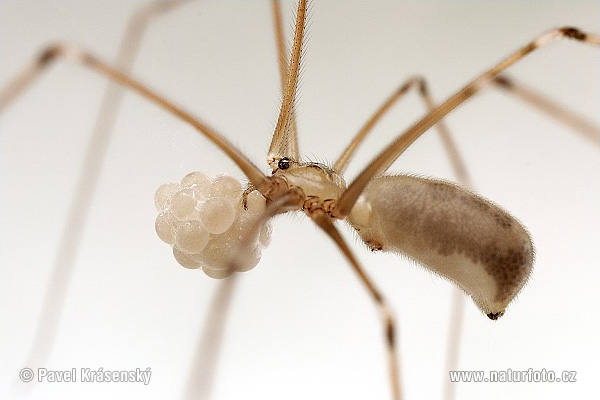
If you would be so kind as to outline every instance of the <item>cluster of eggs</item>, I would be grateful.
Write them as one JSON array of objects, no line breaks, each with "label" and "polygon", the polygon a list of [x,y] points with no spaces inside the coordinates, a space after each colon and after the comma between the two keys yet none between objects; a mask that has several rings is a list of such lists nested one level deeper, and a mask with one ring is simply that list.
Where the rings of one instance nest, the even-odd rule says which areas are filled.
[{"label": "cluster of eggs", "polygon": [[265,198],[257,191],[252,191],[247,196],[245,209],[242,203],[242,186],[238,180],[228,175],[218,175],[211,178],[200,172],[192,172],[184,177],[180,183],[167,183],[160,186],[155,195],[155,205],[159,213],[155,222],[155,229],[160,239],[173,247],[173,253],[177,262],[186,268],[195,269],[201,268],[211,278],[223,278],[234,272],[248,271],[256,266],[260,260],[262,249],[270,243],[272,228],[269,222],[256,225],[266,206]]}]

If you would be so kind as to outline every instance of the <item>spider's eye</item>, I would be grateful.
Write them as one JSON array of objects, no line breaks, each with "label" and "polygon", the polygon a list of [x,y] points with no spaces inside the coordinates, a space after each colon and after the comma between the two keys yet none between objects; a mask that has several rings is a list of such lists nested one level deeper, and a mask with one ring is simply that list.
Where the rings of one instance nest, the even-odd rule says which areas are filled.
[{"label": "spider's eye", "polygon": [[280,159],[278,163],[278,168],[282,170],[285,170],[289,168],[290,166],[290,160],[286,157],[284,157]]}]

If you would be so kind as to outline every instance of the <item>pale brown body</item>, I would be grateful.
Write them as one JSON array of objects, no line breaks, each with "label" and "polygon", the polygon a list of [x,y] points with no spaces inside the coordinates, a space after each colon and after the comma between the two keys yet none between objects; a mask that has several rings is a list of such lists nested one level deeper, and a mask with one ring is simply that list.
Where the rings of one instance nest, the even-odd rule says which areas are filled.
[{"label": "pale brown body", "polygon": [[385,176],[372,180],[363,194],[364,202],[357,205],[370,209],[362,211],[369,214],[353,220],[351,213],[349,221],[366,244],[372,249],[404,254],[437,273],[451,280],[471,296],[480,309],[492,319],[497,319],[527,281],[532,269],[534,255],[532,242],[525,228],[506,212],[494,204],[459,186],[446,182],[405,175]]},{"label": "pale brown body", "polygon": [[[496,319],[503,315],[506,308],[523,287],[532,271],[534,256],[533,244],[527,230],[514,218],[493,203],[457,185],[443,181],[405,175],[377,177],[370,182],[354,206],[347,219],[370,249],[404,254],[438,274],[449,279],[471,296],[477,306],[491,319]],[[346,188],[343,178],[334,170],[318,163],[305,163],[275,156],[270,163],[273,167],[273,179],[279,183],[272,185],[279,190],[273,193],[272,201],[294,192],[297,196],[291,209],[301,207],[311,218],[314,212],[326,213],[331,217],[336,217],[337,201]]]}]

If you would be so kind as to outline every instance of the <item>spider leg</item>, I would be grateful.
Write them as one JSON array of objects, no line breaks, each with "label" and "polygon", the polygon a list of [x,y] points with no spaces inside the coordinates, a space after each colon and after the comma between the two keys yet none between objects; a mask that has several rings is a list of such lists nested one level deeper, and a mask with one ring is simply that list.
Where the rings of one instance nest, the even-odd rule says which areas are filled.
[{"label": "spider leg", "polygon": [[[586,139],[596,143],[600,142],[600,129],[596,125],[543,95],[503,74],[495,77],[485,88],[498,87],[522,100],[529,105],[543,112],[575,130]],[[341,174],[345,171],[352,157],[360,145],[377,123],[405,94],[414,89],[422,98],[429,113],[435,109],[435,104],[429,91],[425,78],[420,75],[410,78],[398,87],[378,108],[357,133],[334,165],[334,170]],[[446,363],[446,370],[457,370],[458,360],[460,352],[459,346],[462,333],[462,323],[464,315],[465,301],[463,293],[458,288],[453,288],[451,302],[450,329],[448,339]],[[473,190],[474,186],[458,149],[443,119],[435,124],[451,162],[457,181],[464,187]],[[444,398],[454,398],[454,386],[451,381],[444,379]]]},{"label": "spider leg", "polygon": [[[286,56],[286,48],[284,40],[284,35],[281,14],[281,3],[277,0],[272,0],[271,2],[275,34],[279,65],[280,83],[283,97],[285,94],[289,66]],[[299,157],[299,153],[296,121],[295,116],[295,106],[293,103],[290,119],[290,123],[285,146],[287,146],[287,155],[291,158],[297,160]]]},{"label": "spider leg", "polygon": [[282,104],[277,123],[268,152],[267,159],[271,166],[274,157],[281,157],[286,156],[294,159],[298,159],[292,154],[294,138],[290,135],[290,125],[293,118],[294,104],[298,82],[303,40],[306,25],[307,1],[303,0],[298,3],[295,31],[290,63],[287,76]]},{"label": "spider leg", "polygon": [[312,220],[332,239],[342,252],[358,276],[361,282],[366,288],[379,309],[384,331],[387,350],[390,379],[391,384],[392,398],[397,399],[401,399],[401,388],[399,380],[399,365],[397,353],[396,338],[396,323],[391,308],[383,295],[363,269],[333,223],[330,216],[320,207],[315,210],[308,210],[307,213]]},{"label": "spider leg", "polygon": [[[416,90],[424,102],[428,112],[430,112],[435,109],[435,104],[430,93],[424,77],[420,76],[416,76],[408,79],[395,90],[379,107],[361,128],[335,163],[333,169],[342,175],[358,147],[378,122],[391,108],[391,107],[412,89]],[[436,125],[446,150],[450,158],[457,179],[463,184],[467,184],[470,180],[467,170],[458,150],[444,121],[440,120]]]},{"label": "spider leg", "polygon": [[[600,128],[592,122],[541,94],[514,79],[503,74],[495,77],[485,88],[492,87],[498,87],[502,89],[575,130],[585,138],[597,144],[600,143]],[[414,76],[404,82],[383,102],[356,134],[335,163],[333,169],[339,173],[343,174],[357,149],[381,118],[402,98],[412,89],[417,90],[429,112],[435,110],[435,103],[432,98],[425,78],[421,76]],[[466,167],[443,119],[435,124],[451,161],[457,180],[464,186],[469,186],[470,179]]]},{"label": "spider leg", "polygon": [[[288,192],[268,204],[263,212],[252,224],[246,235],[239,244],[239,248],[242,249],[247,248],[252,245],[258,236],[262,227],[274,216],[290,211],[295,211],[300,210],[305,199],[304,191],[297,187],[291,187]],[[236,266],[242,261],[239,258],[243,252],[239,252],[231,259],[230,263],[231,269],[236,270]]]},{"label": "spider leg", "polygon": [[266,194],[271,187],[269,179],[238,149],[214,129],[194,116],[189,112],[178,106],[153,90],[97,58],[90,53],[73,45],[60,43],[48,47],[43,51],[33,65],[28,68],[8,85],[0,96],[0,104],[3,108],[11,101],[43,70],[53,61],[62,58],[78,63],[132,90],[188,123],[209,139],[235,162],[249,179],[261,193]]},{"label": "spider leg", "polygon": [[[206,319],[197,344],[196,355],[191,366],[185,391],[185,398],[210,398],[212,391],[212,387],[226,320],[237,281],[237,274],[234,273],[220,282],[210,308],[210,312]],[[283,33],[280,1],[275,0],[271,2],[279,65],[280,79],[282,91],[285,97],[286,86],[288,75],[288,65],[285,54],[284,34]],[[244,242],[240,244],[240,249],[248,245],[250,241],[267,221],[275,215],[297,208],[294,196],[283,196],[268,205],[263,214],[256,220]],[[288,135],[284,146],[287,150],[286,154],[295,159],[299,159],[296,122],[292,108]],[[231,260],[231,269],[235,269],[236,256]],[[257,189],[253,185],[251,190]],[[302,204],[301,200],[298,207]]]},{"label": "spider leg", "polygon": [[231,308],[232,299],[238,281],[237,274],[232,275],[223,279],[218,285],[209,307],[209,312],[203,322],[194,353],[193,359],[188,371],[188,375],[183,398],[195,398],[202,399],[211,398],[212,390],[223,340],[227,317]]},{"label": "spider leg", "polygon": [[600,37],[569,27],[555,29],[543,34],[525,46],[510,55],[498,64],[475,79],[445,101],[402,134],[379,154],[359,175],[349,186],[339,199],[337,207],[334,211],[336,217],[342,218],[348,215],[360,195],[371,179],[375,176],[382,173],[417,139],[432,126],[455,108],[471,97],[503,71],[527,55],[539,48],[564,38],[573,39],[594,46],[600,46]]},{"label": "spider leg", "polygon": [[[73,198],[67,214],[65,226],[59,240],[58,255],[54,261],[35,334],[26,365],[44,365],[46,358],[50,355],[56,339],[57,331],[66,299],[69,284],[82,235],[86,225],[91,204],[113,132],[117,114],[123,99],[123,89],[116,85],[109,85],[104,93],[86,153]],[[131,18],[120,46],[115,63],[123,71],[131,70],[146,29],[151,20],[167,13],[182,3],[177,1],[166,3],[153,3],[137,11]],[[35,78],[46,67],[37,63],[28,68],[9,84],[2,93],[0,104],[3,111]]]},{"label": "spider leg", "polygon": [[230,260],[227,274],[232,273],[220,282],[210,308],[209,314],[206,318],[196,346],[195,356],[189,369],[189,373],[185,391],[185,398],[211,398],[212,385],[219,356],[219,351],[222,343],[226,320],[230,307],[231,300],[237,280],[236,266],[241,255],[246,253],[242,250],[252,245],[258,236],[262,227],[269,219],[278,214],[301,208],[305,197],[302,191],[293,187],[288,193],[269,203],[263,212],[254,222],[239,245],[238,251]]},{"label": "spider leg", "polygon": [[[484,87],[499,86],[537,108],[543,111],[575,129],[587,138],[597,142],[599,136],[597,127],[570,111],[565,111],[563,107],[557,105],[543,96],[503,75],[497,75],[502,69],[492,70],[487,74],[492,74],[493,79],[481,80],[480,86],[475,85],[476,81],[471,84],[476,91]],[[359,131],[334,165],[334,169],[340,172],[344,170],[357,148],[381,117],[405,94],[412,88],[417,88],[430,114],[434,112],[435,105],[427,88],[425,81],[422,77],[413,77],[404,83],[389,96]],[[447,370],[455,370],[458,360],[460,338],[462,334],[462,323],[464,315],[464,298],[458,289],[454,289],[452,297],[452,311],[446,362]],[[450,157],[458,182],[469,188],[473,187],[469,176],[455,144],[441,116],[437,124],[444,146]],[[445,379],[444,393],[447,398],[454,398],[454,386]],[[538,40],[531,47],[530,51],[545,43]],[[598,40],[593,38],[587,42],[593,44],[598,44]],[[524,51],[514,62],[528,53]],[[337,205],[342,206],[344,195]],[[395,158],[387,164],[388,167]],[[346,207],[348,213],[351,207]]]},{"label": "spider leg", "polygon": [[503,74],[493,78],[491,82],[493,85],[505,90],[523,101],[576,131],[584,138],[592,142],[597,145],[600,145],[600,127],[583,117],[577,114],[575,111],[567,109],[564,105],[558,104],[552,100],[521,83]]}]

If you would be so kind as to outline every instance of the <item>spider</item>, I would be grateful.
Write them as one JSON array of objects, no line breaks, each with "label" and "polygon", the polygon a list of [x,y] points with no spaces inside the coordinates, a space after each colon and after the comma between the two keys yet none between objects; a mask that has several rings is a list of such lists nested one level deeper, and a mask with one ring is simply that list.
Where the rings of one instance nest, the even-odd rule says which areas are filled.
[{"label": "spider", "polygon": [[[84,236],[79,265],[86,267],[77,272],[68,294],[71,311],[62,323],[53,363],[71,364],[88,362],[99,364],[120,363],[130,368],[131,351],[136,361],[156,360],[151,366],[156,369],[170,368],[169,376],[182,376],[189,364],[202,319],[207,310],[213,284],[201,276],[193,278],[184,270],[164,268],[174,263],[160,245],[155,251],[147,243],[157,243],[147,222],[149,214],[153,214],[150,201],[147,208],[135,211],[145,215],[137,221],[131,211],[148,201],[157,185],[197,168],[210,173],[228,172],[240,175],[220,153],[171,117],[162,115],[154,108],[128,94],[121,116],[133,113],[133,122],[121,121],[123,136],[116,135],[118,142],[111,144],[108,166],[102,176],[112,177],[98,189],[94,202],[102,206],[93,213],[88,233]],[[560,358],[550,358],[548,362],[556,368],[567,368],[564,364],[574,363],[584,368],[589,359],[578,349],[598,346],[590,340],[587,346],[569,342],[567,338],[582,339],[573,331],[556,328],[553,321],[565,321],[564,326],[584,326],[592,333],[597,332],[597,325],[584,316],[583,309],[593,303],[588,296],[593,290],[585,291],[580,285],[592,285],[597,277],[593,261],[571,257],[593,257],[594,253],[585,234],[587,228],[595,232],[598,212],[582,213],[586,204],[593,204],[598,195],[592,173],[598,170],[596,150],[559,125],[530,111],[513,100],[490,90],[465,105],[447,119],[463,152],[479,193],[495,201],[519,217],[531,231],[537,246],[537,266],[548,265],[549,276],[537,269],[531,285],[543,285],[548,278],[550,287],[544,296],[525,291],[501,323],[491,325],[476,312],[467,316],[469,348],[462,347],[462,357],[473,354],[474,359],[464,359],[459,363],[467,369],[510,366],[514,362],[521,365],[539,362],[539,335],[529,331],[524,339],[515,332],[538,329],[542,332],[553,331],[549,341],[561,340],[562,345],[574,348]],[[258,267],[243,281],[249,281],[236,296],[226,340],[216,393],[228,398],[229,383],[234,375],[240,388],[248,378],[247,388],[263,379],[272,383],[268,388],[262,385],[263,393],[281,393],[283,387],[303,382],[298,395],[314,393],[316,388],[340,395],[346,390],[353,395],[376,396],[381,391],[381,397],[387,393],[385,366],[381,359],[383,350],[377,348],[380,332],[372,308],[354,277],[346,271],[347,266],[332,248],[323,249],[322,262],[314,263],[313,258],[301,251],[294,251],[290,241],[302,243],[308,248],[325,245],[325,238],[301,220],[282,217],[276,220],[274,241]],[[545,10],[550,16],[546,19],[536,16],[536,21],[518,24],[513,21],[522,9],[502,9],[511,23],[503,26],[527,25],[527,29],[504,32],[507,37],[483,32],[493,22],[500,26],[499,16],[486,15],[468,32],[452,32],[460,46],[458,50],[440,42],[448,36],[448,30],[458,24],[446,24],[440,31],[437,50],[427,47],[430,58],[423,56],[430,63],[417,69],[414,49],[432,45],[433,39],[422,45],[414,42],[402,45],[357,46],[353,58],[346,47],[338,54],[339,62],[332,62],[331,48],[341,47],[353,33],[355,40],[370,33],[376,38],[388,37],[386,29],[397,28],[391,15],[422,17],[426,15],[433,19],[423,26],[425,19],[419,18],[419,31],[408,22],[394,37],[408,36],[408,32],[432,32],[432,26],[449,18],[447,9],[437,12],[417,8],[377,14],[378,26],[389,20],[390,24],[374,32],[372,18],[376,18],[373,6],[351,10],[358,15],[339,16],[340,8],[330,9],[327,4],[315,4],[306,58],[298,115],[301,147],[318,156],[322,156],[322,149],[341,149],[358,127],[391,90],[405,78],[417,72],[425,76],[436,99],[441,100],[502,57],[550,27],[567,23],[586,29],[595,25],[585,21],[586,13],[581,6],[582,16],[567,21],[555,19],[554,12],[563,17],[568,14],[556,8]],[[3,225],[17,228],[3,242],[7,249],[21,249],[25,242],[23,228],[36,226],[40,233],[34,235],[36,252],[3,250],[3,265],[26,265],[14,271],[2,268],[12,286],[6,289],[7,298],[16,300],[10,313],[36,315],[42,297],[34,297],[32,293],[43,293],[43,281],[49,275],[50,261],[57,244],[51,238],[58,237],[69,199],[68,192],[73,190],[75,178],[68,180],[67,175],[76,172],[83,155],[80,150],[85,147],[84,113],[64,105],[67,100],[29,103],[26,97],[2,115],[3,148],[23,148],[23,142],[12,143],[8,140],[27,140],[28,146],[38,148],[39,153],[27,154],[19,150],[19,160],[4,155],[2,171],[24,171],[29,164],[35,166],[36,176],[3,200],[5,210],[26,209],[30,213],[19,215],[19,223],[3,213]],[[252,32],[262,32],[265,41],[253,52],[240,46],[240,50],[227,52],[215,47],[216,56],[210,57],[205,53],[197,59],[200,65],[212,64],[216,68],[202,75],[200,68],[173,55],[173,42],[164,38],[164,30],[178,31],[174,28],[186,26],[180,19],[194,15],[188,7],[154,23],[155,35],[150,31],[147,41],[153,43],[159,40],[165,47],[154,50],[142,50],[142,59],[149,55],[149,62],[137,61],[135,76],[166,93],[172,93],[180,104],[193,104],[193,109],[225,133],[242,132],[240,137],[228,137],[237,145],[254,153],[253,161],[260,162],[268,145],[268,134],[274,125],[277,100],[276,62],[273,56],[271,65],[261,58],[271,44],[270,16],[266,5],[245,6],[230,18],[233,32],[230,47],[239,42],[242,22],[249,24]],[[417,268],[406,266],[395,256],[371,255],[357,250],[362,262],[383,287],[400,319],[402,371],[408,397],[419,397],[419,393],[432,393],[431,383],[444,379],[442,349],[447,345],[444,341],[448,309],[448,285]],[[536,87],[542,87],[554,98],[571,105],[583,113],[593,115],[596,100],[580,100],[587,87],[594,87],[592,79],[597,79],[596,65],[589,61],[565,61],[594,51],[569,43],[552,46],[512,69],[511,74],[533,86],[536,79],[544,80]],[[103,80],[77,68],[64,65],[52,72],[64,76],[45,77],[26,96],[33,96],[51,93],[53,99],[81,91],[91,91],[77,95],[72,104],[90,101],[90,119],[94,117],[96,105],[91,99],[100,97],[100,93],[82,86],[95,84],[101,92]],[[398,106],[398,116],[387,118],[352,162],[349,176],[355,175],[391,138],[424,112],[418,99],[407,100]],[[423,175],[452,179],[436,135],[432,132],[425,135],[393,168]],[[233,10],[212,10],[205,4],[200,10],[206,19],[195,23],[195,34],[214,37],[215,21],[225,21]],[[562,208],[557,193],[564,194],[562,189],[533,199],[530,190],[547,190],[552,184],[539,182],[540,176],[552,176],[557,174],[565,179],[570,192]],[[216,70],[235,67],[246,71],[239,82],[251,82],[251,86],[243,86],[227,73],[233,87],[229,93],[222,86],[209,88],[209,82],[225,85],[214,76]],[[47,115],[48,119],[32,130],[36,135],[12,134],[14,121],[31,121],[31,110]],[[22,344],[11,350],[19,353],[16,359],[23,360],[31,337],[21,333],[33,331],[35,318],[29,318],[13,332],[25,337],[15,341]],[[576,226],[549,220],[549,215],[556,218],[575,203],[582,205],[569,216],[578,220]],[[29,48],[19,42],[21,58],[14,62],[16,68],[41,47],[41,43],[32,42]],[[578,283],[569,293],[574,298],[570,301],[551,298],[559,288],[564,288],[565,281]],[[69,133],[64,126],[51,128],[48,123],[64,115],[76,126],[77,133]],[[166,343],[164,337],[180,337],[190,345],[177,349],[179,363],[174,360],[172,343]],[[172,81],[179,77],[177,73],[164,74],[178,67],[192,75],[179,90]],[[559,60],[561,65],[548,81],[538,75],[545,65],[553,64],[552,60]],[[113,42],[103,37],[100,43],[84,43],[87,47],[103,53],[102,44],[111,51]],[[437,64],[437,56],[451,51],[459,59],[453,64]],[[265,350],[284,341],[301,353],[296,356],[279,347],[265,355]],[[292,372],[284,372],[268,365],[282,365],[278,356],[299,368]],[[475,393],[479,390],[490,390],[486,385],[464,385],[459,393]],[[52,153],[44,141],[66,138],[56,146],[64,153]],[[546,85],[568,78],[568,88],[559,87],[558,95]],[[572,254],[567,261],[558,262],[558,243]],[[578,234],[583,238],[569,237],[566,243],[562,232],[557,232],[556,225],[569,226],[569,235]],[[236,337],[250,330],[258,336],[252,349],[248,349],[248,340],[256,336],[245,336],[236,342]],[[252,55],[261,67],[245,68],[241,61]],[[551,257],[543,256],[545,234],[550,235]],[[586,384],[578,384],[577,388],[552,387],[552,393],[568,390],[584,390]],[[253,77],[253,73],[270,78],[263,89]],[[272,97],[265,100],[266,105],[257,104],[258,93],[271,93]],[[108,351],[90,353],[86,350],[91,343]],[[168,327],[160,321],[170,321],[175,309],[178,323]],[[297,287],[310,293],[290,296],[291,287]],[[571,178],[564,176],[567,164],[575,162]],[[125,214],[112,220],[106,218],[108,210]],[[27,287],[27,301],[22,301],[24,294],[16,291],[13,287]],[[425,340],[423,332],[437,331],[435,338]],[[475,32],[481,37],[475,43],[465,44]],[[275,303],[280,311],[265,312],[265,307]],[[100,19],[99,11],[92,8],[87,15]],[[247,35],[245,43],[261,40],[255,35]],[[71,157],[79,157],[65,167],[58,167],[58,159],[65,165]],[[541,143],[549,150],[541,149],[533,154],[531,149]],[[570,262],[569,272],[577,277],[565,276],[565,262]],[[326,28],[339,33],[325,36],[320,29]],[[391,66],[372,72],[384,60]],[[318,371],[312,381],[307,377],[309,369]],[[153,343],[162,344],[150,354],[147,350]],[[509,337],[510,348],[497,344]],[[324,156],[334,159],[339,153],[333,150]],[[326,119],[322,116],[329,106],[334,109]],[[159,63],[173,61],[172,69],[168,69]],[[367,380],[361,365],[368,366],[370,373]],[[40,202],[52,206],[37,212]],[[324,79],[325,65],[334,70]],[[56,37],[40,30],[45,40]],[[195,325],[190,324],[190,315],[198,316]],[[66,186],[59,191],[55,190],[57,181]],[[249,12],[257,17],[252,21],[245,20]],[[318,382],[326,375],[329,381],[321,386]],[[378,52],[380,58],[369,60],[369,55]],[[23,117],[17,107],[30,113],[28,117]],[[17,186],[11,181],[5,181],[10,190]],[[196,89],[190,88],[190,81],[198,80]],[[309,349],[319,355],[318,359],[309,356]],[[101,293],[98,297],[89,299],[88,293]],[[546,389],[530,386],[537,394]],[[539,206],[549,197],[553,204]],[[572,314],[573,304],[583,308]],[[248,365],[259,366],[257,370],[249,372]],[[501,386],[498,390],[509,391],[515,388]],[[582,185],[583,181],[590,182],[592,190]],[[13,261],[12,257],[17,255],[27,258]],[[490,350],[491,343],[503,349]],[[446,76],[455,69],[457,77]],[[170,54],[170,57],[156,57],[156,54]],[[221,56],[224,64],[214,65]],[[518,141],[531,141],[523,145],[514,144]],[[128,349],[126,358],[121,358],[124,349]],[[496,44],[499,39],[506,40],[506,44]],[[359,109],[364,109],[363,115],[355,115]],[[510,147],[503,152],[499,147],[504,145]],[[319,299],[316,293],[322,293],[325,299]],[[268,324],[269,328],[260,329],[261,324]],[[469,123],[472,114],[478,119]],[[115,232],[119,232],[119,237],[110,238]],[[39,390],[52,390],[42,385]],[[249,103],[253,109],[246,114]],[[419,376],[425,369],[427,377]],[[581,86],[577,87],[578,78],[582,80]],[[274,335],[265,337],[266,330]],[[242,367],[235,362],[243,359]],[[98,336],[96,328],[105,334]],[[196,94],[197,100],[187,99]],[[532,165],[540,168],[531,172]],[[123,390],[118,387],[104,390]],[[556,168],[554,175],[548,168]],[[99,23],[104,28],[106,19]],[[339,327],[345,320],[346,328]],[[589,172],[592,178],[584,180]],[[121,328],[115,333],[115,324]],[[511,359],[512,346],[516,348]],[[151,68],[161,69],[160,74]],[[316,86],[311,89],[311,79]],[[89,310],[99,310],[96,315]],[[192,32],[188,40],[193,42]],[[462,117],[468,121],[462,125]],[[23,199],[37,200],[31,203]],[[157,82],[164,77],[165,83]],[[131,207],[122,206],[124,201]],[[326,135],[318,132],[333,132]],[[577,265],[580,271],[573,271]]]}]

